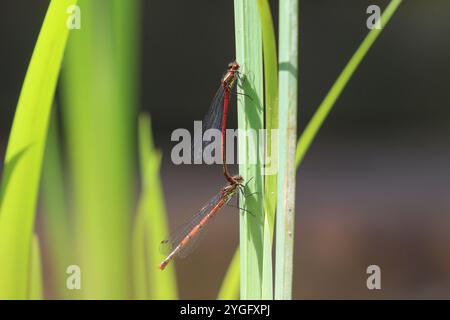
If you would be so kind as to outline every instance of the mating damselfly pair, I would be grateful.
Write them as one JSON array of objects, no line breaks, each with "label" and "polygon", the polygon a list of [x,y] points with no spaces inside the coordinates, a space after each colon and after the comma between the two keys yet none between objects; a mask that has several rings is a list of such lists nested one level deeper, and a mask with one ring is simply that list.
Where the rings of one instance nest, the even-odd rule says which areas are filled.
[{"label": "mating damselfly pair", "polygon": [[210,219],[215,216],[224,205],[226,205],[240,190],[244,195],[244,179],[239,175],[229,175],[226,159],[226,127],[229,99],[239,77],[239,64],[235,61],[229,64],[226,71],[222,77],[220,86],[213,99],[208,112],[203,122],[202,132],[212,128],[221,130],[221,149],[223,164],[223,173],[228,184],[223,187],[216,196],[215,196],[198,211],[190,221],[178,229],[169,239],[161,241],[162,250],[168,251],[168,255],[161,263],[159,267],[162,271],[175,257],[185,257],[192,249],[194,243],[201,231]]}]

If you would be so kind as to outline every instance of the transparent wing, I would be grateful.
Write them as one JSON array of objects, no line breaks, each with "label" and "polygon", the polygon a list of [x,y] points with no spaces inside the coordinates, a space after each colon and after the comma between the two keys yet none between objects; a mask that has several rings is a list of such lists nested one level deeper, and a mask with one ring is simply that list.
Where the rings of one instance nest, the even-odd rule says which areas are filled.
[{"label": "transparent wing", "polygon": [[[179,227],[176,230],[168,239],[161,241],[160,248],[160,253],[167,255],[175,249],[181,242],[190,232],[194,227],[198,225],[203,218],[217,205],[221,198],[221,192],[207,202],[201,210],[190,219],[190,220]],[[202,229],[200,229],[176,255],[178,257],[184,258],[185,257],[194,250],[202,233]]]},{"label": "transparent wing", "polygon": [[[209,109],[202,123],[202,137],[205,132],[209,129],[217,129],[221,130],[221,125],[223,113],[223,105],[225,90],[221,84],[219,88],[216,92],[215,96],[214,96]],[[198,148],[196,149],[194,143],[192,146],[192,155],[197,159],[201,159],[201,153],[204,148],[212,142],[210,141],[205,141],[204,142],[202,138],[202,149]]]},{"label": "transparent wing", "polygon": [[221,125],[223,110],[223,104],[225,92],[224,88],[221,84],[215,95],[212,101],[209,109],[203,121],[203,125],[202,129],[204,133],[207,130],[212,128],[217,129],[221,129]]},{"label": "transparent wing", "polygon": [[[207,130],[212,128],[221,130],[222,128],[223,106],[225,94],[225,87],[221,84],[214,97],[212,101],[209,109],[203,121],[202,129],[203,133]],[[230,92],[233,92],[236,85],[236,81],[233,81],[232,87]],[[208,143],[206,141],[206,146]]]}]

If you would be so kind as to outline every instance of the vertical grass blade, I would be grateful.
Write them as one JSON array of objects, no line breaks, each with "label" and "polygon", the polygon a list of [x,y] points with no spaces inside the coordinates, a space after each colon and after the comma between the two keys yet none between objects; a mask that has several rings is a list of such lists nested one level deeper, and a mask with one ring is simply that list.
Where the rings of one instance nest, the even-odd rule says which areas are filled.
[{"label": "vertical grass blade", "polygon": [[238,100],[238,129],[240,130],[238,151],[239,159],[239,172],[247,182],[251,180],[245,193],[255,193],[250,197],[241,197],[243,208],[252,212],[252,216],[241,209],[240,228],[240,237],[241,299],[260,299],[262,294],[263,251],[264,195],[264,183],[262,175],[262,162],[264,156],[261,145],[262,141],[259,130],[263,128],[264,115],[262,107],[263,101],[262,37],[260,20],[256,0],[235,0],[235,21],[236,55],[237,62],[242,66],[242,72],[246,75],[246,79],[240,91],[244,90],[251,98],[246,97]]},{"label": "vertical grass blade", "polygon": [[63,172],[57,119],[55,111],[53,113],[50,122],[45,153],[43,171],[42,184],[43,206],[44,210],[43,223],[43,234],[42,238],[48,252],[47,257],[49,273],[52,280],[48,282],[53,286],[49,290],[51,299],[60,299],[71,298],[76,294],[76,290],[67,290],[66,285],[67,275],[65,271],[70,264],[73,257],[69,248],[72,248],[71,232],[67,215],[67,211],[65,189],[63,178]]},{"label": "vertical grass blade", "polygon": [[132,171],[134,149],[133,143],[135,135],[133,130],[134,118],[136,111],[136,92],[129,85],[130,80],[136,73],[136,36],[125,31],[132,32],[138,28],[124,25],[137,23],[139,14],[135,0],[125,1],[113,0],[80,1],[82,20],[81,29],[74,32],[69,44],[64,72],[63,92],[64,102],[63,114],[68,146],[76,222],[77,246],[80,255],[78,261],[83,277],[82,294],[84,298],[101,299],[114,299],[129,298],[131,294],[131,219],[133,194]]},{"label": "vertical grass blade", "polygon": [[41,262],[41,254],[38,236],[34,235],[32,239],[31,246],[31,250],[30,273],[30,278],[28,292],[29,296],[27,297],[32,300],[41,300],[43,297],[42,271]]},{"label": "vertical grass blade", "polygon": [[275,279],[275,299],[291,299],[292,291],[293,260],[294,244],[295,209],[295,180],[296,176],[295,157],[297,122],[298,53],[299,23],[298,0],[280,0],[280,14],[279,35],[280,39],[279,56],[279,143],[278,147],[279,159],[278,192],[276,241],[275,266],[276,270]]},{"label": "vertical grass blade", "polygon": [[5,158],[0,194],[0,299],[24,299],[27,295],[30,249],[41,170],[49,120],[55,90],[61,63],[69,31],[66,26],[66,8],[77,2],[73,0],[55,0],[50,2],[24,81],[18,103],[10,135]]},{"label": "vertical grass blade", "polygon": [[[143,210],[139,210],[135,218],[132,234],[132,262],[133,284],[133,298],[137,300],[144,300],[148,298],[149,290],[147,286],[148,282],[147,276],[148,268],[146,261],[146,253],[145,244],[146,240],[145,233],[145,222],[144,217]],[[145,196],[142,193],[141,197]]]},{"label": "vertical grass blade", "polygon": [[[120,104],[125,108],[129,108],[128,112],[124,113],[128,118],[124,119],[130,128],[126,129],[135,133],[135,124],[137,116],[137,107],[139,103],[138,99],[140,88],[140,71],[140,64],[141,22],[141,0],[110,0],[112,8],[112,21],[114,30],[115,52],[115,65],[117,69],[117,73],[120,77],[120,87],[121,93],[117,97],[121,99]],[[130,141],[124,141],[124,143],[130,143]],[[131,137],[135,138],[134,133]]]},{"label": "vertical grass blade", "polygon": [[392,0],[383,12],[381,19],[381,23],[382,29],[372,29],[365,38],[351,58],[317,109],[315,113],[300,137],[297,145],[296,158],[296,166],[298,167],[310,145],[316,136],[318,131],[327,117],[332,108],[353,74],[366,54],[387,24],[392,16],[395,12],[402,1],[403,0]]},{"label": "vertical grass blade", "polygon": [[[140,161],[142,181],[142,189],[138,209],[136,225],[137,231],[143,234],[134,236],[143,238],[145,251],[142,257],[136,256],[135,261],[141,265],[143,261],[147,261],[146,268],[146,273],[148,296],[149,299],[177,299],[177,291],[175,275],[173,264],[169,265],[163,272],[157,268],[164,257],[159,251],[159,245],[162,239],[166,238],[168,234],[168,225],[166,217],[162,187],[159,175],[161,160],[161,154],[155,150],[152,136],[150,116],[144,114],[139,117],[139,141]],[[137,289],[142,292],[142,284],[138,284]],[[142,281],[135,277],[136,282]],[[142,277],[142,271],[140,271],[140,277]]]},{"label": "vertical grass blade", "polygon": [[272,250],[274,226],[275,214],[275,208],[277,201],[277,151],[277,135],[272,135],[272,130],[278,129],[278,67],[275,32],[271,12],[268,0],[258,0],[258,5],[261,23],[263,44],[264,72],[264,103],[266,138],[265,149],[265,187],[264,208],[265,212],[264,227],[264,243],[262,283],[262,299],[273,299],[273,285]]},{"label": "vertical grass blade", "polygon": [[240,252],[238,248],[235,252],[229,266],[218,295],[218,300],[235,300],[239,299],[239,293],[240,275],[239,277],[240,269]]}]

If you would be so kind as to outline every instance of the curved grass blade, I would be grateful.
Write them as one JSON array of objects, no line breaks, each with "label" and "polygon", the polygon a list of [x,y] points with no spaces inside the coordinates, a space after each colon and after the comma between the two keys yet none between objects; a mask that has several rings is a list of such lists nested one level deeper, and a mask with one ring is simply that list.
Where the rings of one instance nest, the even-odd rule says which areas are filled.
[{"label": "curved grass blade", "polygon": [[381,18],[381,23],[382,29],[372,29],[365,38],[351,58],[319,106],[298,140],[296,154],[296,167],[298,168],[306,153],[326,118],[348,82],[371,47],[382,31],[386,26],[392,16],[395,12],[403,0],[392,0],[384,11]]},{"label": "curved grass blade", "polygon": [[77,2],[76,0],[52,0],[50,4],[46,15],[24,80],[13,123],[6,152],[4,171],[0,193],[0,299],[25,299],[27,295],[30,250],[41,171],[48,126],[54,94],[69,31],[66,25],[67,16],[66,9]]}]

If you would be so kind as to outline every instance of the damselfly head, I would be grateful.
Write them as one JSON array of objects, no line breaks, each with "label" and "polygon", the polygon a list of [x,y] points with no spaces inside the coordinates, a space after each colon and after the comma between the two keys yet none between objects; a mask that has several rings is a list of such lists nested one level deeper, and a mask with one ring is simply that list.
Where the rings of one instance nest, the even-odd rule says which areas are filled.
[{"label": "damselfly head", "polygon": [[235,61],[231,62],[228,65],[228,71],[235,71],[239,69],[240,68],[239,64]]},{"label": "damselfly head", "polygon": [[234,176],[232,178],[236,183],[237,184],[242,184],[244,180],[242,176],[238,175]]}]

